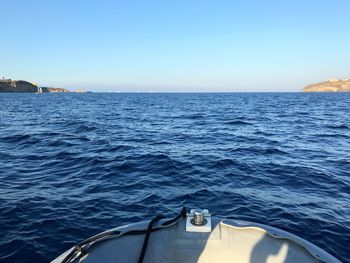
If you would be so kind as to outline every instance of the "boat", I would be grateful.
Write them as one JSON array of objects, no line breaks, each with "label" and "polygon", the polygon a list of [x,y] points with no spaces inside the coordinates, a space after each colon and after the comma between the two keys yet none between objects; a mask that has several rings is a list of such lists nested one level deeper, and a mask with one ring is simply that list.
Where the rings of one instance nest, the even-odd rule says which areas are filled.
[{"label": "boat", "polygon": [[188,210],[184,207],[179,214],[173,218],[167,220],[163,215],[158,215],[151,220],[127,225],[112,229],[82,241],[52,261],[52,263],[67,263],[76,262],[93,263],[97,262],[140,263],[191,263],[198,262],[202,263],[217,262],[224,263],[228,262],[253,263],[264,262],[268,263],[293,262],[309,263],[313,262],[339,263],[341,261],[315,245],[293,234],[271,226],[246,221],[231,219],[223,219],[212,216],[207,209],[194,209]]}]

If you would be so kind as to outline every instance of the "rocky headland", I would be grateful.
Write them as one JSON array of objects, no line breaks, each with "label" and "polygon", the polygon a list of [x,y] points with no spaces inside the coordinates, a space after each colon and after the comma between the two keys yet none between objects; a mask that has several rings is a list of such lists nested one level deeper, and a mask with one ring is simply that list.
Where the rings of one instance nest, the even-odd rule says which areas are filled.
[{"label": "rocky headland", "polygon": [[37,85],[37,84],[22,80],[1,79],[0,80],[0,92],[22,93],[38,93],[55,92],[57,93],[70,92],[69,90],[61,88],[47,87],[42,87]]},{"label": "rocky headland", "polygon": [[306,86],[302,91],[303,92],[350,92],[350,79],[330,79],[330,80]]}]

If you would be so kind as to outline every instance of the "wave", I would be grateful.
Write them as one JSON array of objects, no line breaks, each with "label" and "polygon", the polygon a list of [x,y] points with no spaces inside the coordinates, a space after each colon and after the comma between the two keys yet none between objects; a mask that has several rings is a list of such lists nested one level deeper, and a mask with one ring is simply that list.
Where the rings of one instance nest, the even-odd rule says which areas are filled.
[{"label": "wave", "polygon": [[350,138],[350,135],[342,134],[329,134],[325,133],[323,134],[317,134],[317,137],[326,138],[338,138],[342,139],[346,138]]},{"label": "wave", "polygon": [[223,124],[230,125],[239,125],[237,126],[242,125],[253,125],[253,123],[248,122],[240,120],[233,120],[231,121],[227,121]]},{"label": "wave", "polygon": [[334,125],[325,125],[326,128],[335,129],[345,130],[349,130],[350,128],[350,127],[344,124],[336,124]]}]

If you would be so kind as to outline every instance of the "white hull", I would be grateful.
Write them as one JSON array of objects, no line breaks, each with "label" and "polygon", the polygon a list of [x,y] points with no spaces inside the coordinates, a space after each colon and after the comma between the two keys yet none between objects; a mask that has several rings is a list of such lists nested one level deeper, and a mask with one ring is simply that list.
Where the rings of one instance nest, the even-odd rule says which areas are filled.
[{"label": "white hull", "polygon": [[[190,263],[198,262],[202,263],[217,262],[223,263],[230,262],[251,263],[264,262],[268,263],[293,262],[330,262],[339,263],[340,261],[315,245],[299,237],[285,231],[264,225],[238,220],[223,220],[213,217],[211,221],[211,232],[186,232],[186,219],[181,219],[175,224],[161,229],[162,219],[153,226],[160,229],[151,233],[145,257],[143,263],[173,263],[177,262]],[[105,240],[91,247],[86,255],[77,257],[77,262],[92,263],[98,262],[105,263],[126,262],[130,263],[137,262],[143,245],[145,235],[123,235],[130,231],[147,229],[148,222],[142,222],[113,229],[121,233],[111,239]],[[59,263],[71,250],[52,261],[54,263]]]}]

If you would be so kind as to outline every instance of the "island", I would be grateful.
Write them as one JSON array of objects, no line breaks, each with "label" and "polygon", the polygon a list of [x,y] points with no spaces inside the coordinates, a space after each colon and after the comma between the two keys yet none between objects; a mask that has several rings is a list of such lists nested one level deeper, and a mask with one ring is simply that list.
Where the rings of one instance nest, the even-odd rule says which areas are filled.
[{"label": "island", "polygon": [[63,93],[70,92],[69,90],[61,88],[51,87],[42,87],[34,83],[27,81],[21,80],[3,79],[0,79],[0,92],[22,93],[44,93],[48,92]]},{"label": "island", "polygon": [[328,79],[330,80],[306,86],[302,91],[303,92],[350,92],[350,79]]}]

